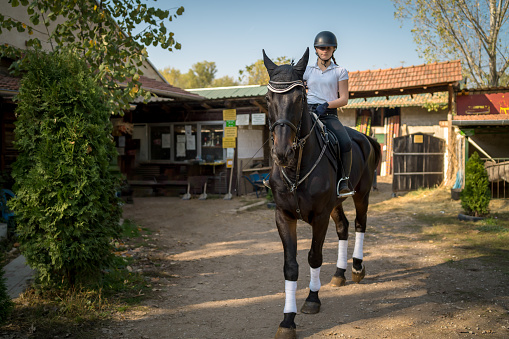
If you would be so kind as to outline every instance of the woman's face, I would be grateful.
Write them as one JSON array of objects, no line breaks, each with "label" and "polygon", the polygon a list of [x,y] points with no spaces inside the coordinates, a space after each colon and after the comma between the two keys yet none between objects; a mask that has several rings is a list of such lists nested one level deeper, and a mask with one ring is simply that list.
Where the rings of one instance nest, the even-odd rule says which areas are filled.
[{"label": "woman's face", "polygon": [[327,60],[331,58],[334,51],[334,47],[332,46],[328,46],[326,47],[315,47],[316,53],[318,54],[319,58],[323,60]]}]

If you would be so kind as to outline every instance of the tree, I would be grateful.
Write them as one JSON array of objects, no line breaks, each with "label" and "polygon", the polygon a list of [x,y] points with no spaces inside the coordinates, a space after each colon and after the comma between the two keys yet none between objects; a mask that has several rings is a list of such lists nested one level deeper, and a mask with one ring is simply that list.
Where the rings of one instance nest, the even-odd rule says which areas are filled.
[{"label": "tree", "polygon": [[432,0],[392,0],[396,9],[395,16],[401,20],[412,19],[414,27],[412,31],[420,53],[428,62],[443,60],[460,59],[466,72],[465,76],[471,80],[478,87],[507,85],[501,81],[507,81],[506,72],[509,66],[509,0]]},{"label": "tree", "polygon": [[[264,85],[268,84],[269,78],[267,71],[261,58],[254,63],[245,67],[245,69],[239,71],[239,80],[242,81],[248,85]],[[290,59],[284,56],[278,57],[275,61],[276,65],[288,64],[290,63]]]},{"label": "tree", "polygon": [[189,69],[187,73],[181,73],[181,71],[170,67],[165,68],[159,71],[171,85],[186,89],[195,88],[222,87],[225,86],[235,86],[239,84],[232,77],[226,76],[216,79],[215,76],[217,70],[215,62],[202,61],[193,64],[191,69]]},{"label": "tree", "polygon": [[119,220],[121,212],[115,193],[119,183],[110,169],[110,162],[118,156],[111,136],[112,128],[106,94],[95,81],[91,69],[76,52],[62,49],[49,54],[36,50],[27,53],[27,69],[21,82],[16,110],[15,147],[20,153],[13,167],[12,175],[15,180],[16,197],[9,200],[9,205],[16,214],[17,232],[21,250],[29,265],[37,271],[39,282],[46,286],[56,284],[73,285],[99,278],[103,269],[108,267],[114,256],[111,240],[118,237],[120,232]]},{"label": "tree", "polygon": [[198,62],[192,65],[192,68],[187,72],[188,82],[186,88],[203,88],[210,87],[214,79],[217,72],[217,68],[215,62],[202,61],[204,62]]},{"label": "tree", "polygon": [[[121,113],[135,97],[142,96],[148,99],[150,94],[142,88],[138,78],[144,74],[140,68],[148,56],[145,46],[158,45],[167,50],[180,49],[181,45],[176,41],[172,32],[168,32],[165,22],[183,14],[185,8],[181,7],[170,10],[163,10],[148,6],[141,0],[62,0],[58,1],[48,0],[11,0],[10,5],[14,7],[21,5],[26,7],[29,22],[22,22],[0,14],[0,35],[4,29],[34,34],[34,30],[47,31],[49,43],[54,51],[67,47],[71,47],[78,52],[91,68],[97,72],[97,79],[107,95],[112,113]],[[0,46],[1,55],[20,60],[13,65],[15,69],[23,68],[23,52],[10,46]],[[41,41],[35,37],[27,40],[27,47],[41,46]]]},{"label": "tree", "polygon": [[239,84],[240,83],[233,78],[233,77],[228,76],[224,76],[220,78],[218,78],[213,80],[211,88],[212,87],[219,87],[238,86]]}]

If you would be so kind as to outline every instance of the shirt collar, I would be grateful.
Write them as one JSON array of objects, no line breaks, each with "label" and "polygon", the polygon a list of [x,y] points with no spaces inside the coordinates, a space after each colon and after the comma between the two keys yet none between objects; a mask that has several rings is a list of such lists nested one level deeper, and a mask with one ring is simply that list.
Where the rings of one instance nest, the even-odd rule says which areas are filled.
[{"label": "shirt collar", "polygon": [[[340,66],[336,65],[331,59],[331,64],[329,65],[325,71],[338,67]],[[312,66],[311,67],[319,69],[321,68],[318,66],[318,59],[315,64]]]}]

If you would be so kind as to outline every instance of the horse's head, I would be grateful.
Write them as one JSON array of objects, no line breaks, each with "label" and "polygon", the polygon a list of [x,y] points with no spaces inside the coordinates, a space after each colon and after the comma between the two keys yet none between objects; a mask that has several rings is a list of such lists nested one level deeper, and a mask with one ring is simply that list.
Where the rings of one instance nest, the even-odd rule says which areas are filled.
[{"label": "horse's head", "polygon": [[268,118],[273,141],[273,146],[271,152],[274,161],[280,166],[285,167],[293,164],[295,157],[296,142],[299,137],[300,128],[304,112],[307,111],[305,92],[303,81],[303,76],[308,62],[309,54],[309,47],[295,66],[291,65],[276,65],[269,59],[263,50],[264,63],[269,75],[268,91],[266,97],[268,108]]}]

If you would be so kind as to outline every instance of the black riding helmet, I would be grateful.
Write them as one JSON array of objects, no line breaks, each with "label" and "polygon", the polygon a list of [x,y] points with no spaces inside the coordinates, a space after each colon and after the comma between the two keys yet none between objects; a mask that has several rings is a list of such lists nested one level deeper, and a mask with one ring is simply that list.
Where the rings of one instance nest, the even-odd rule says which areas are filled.
[{"label": "black riding helmet", "polygon": [[336,50],[337,46],[337,41],[336,37],[332,32],[328,31],[322,31],[316,35],[314,42],[314,47],[322,47],[333,46]]}]

